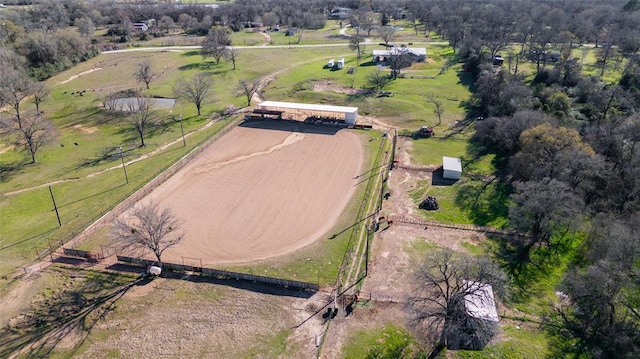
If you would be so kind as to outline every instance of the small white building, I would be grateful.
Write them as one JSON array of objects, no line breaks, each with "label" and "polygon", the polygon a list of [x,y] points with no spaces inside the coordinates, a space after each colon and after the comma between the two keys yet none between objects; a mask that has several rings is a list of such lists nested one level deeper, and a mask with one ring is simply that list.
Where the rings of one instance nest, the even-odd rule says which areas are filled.
[{"label": "small white building", "polygon": [[452,157],[443,156],[443,179],[452,179],[456,180],[461,178],[462,168],[461,159]]},{"label": "small white building", "polygon": [[474,318],[495,322],[499,322],[492,286],[489,284],[484,284],[477,282],[463,280],[463,286],[467,287],[472,294],[468,294],[464,296],[465,304],[465,308],[468,315]]}]

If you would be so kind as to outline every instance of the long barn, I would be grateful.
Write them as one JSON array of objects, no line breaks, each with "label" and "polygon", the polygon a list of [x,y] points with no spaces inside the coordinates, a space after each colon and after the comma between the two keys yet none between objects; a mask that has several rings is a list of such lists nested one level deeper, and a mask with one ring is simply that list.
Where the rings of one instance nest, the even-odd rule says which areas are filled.
[{"label": "long barn", "polygon": [[348,125],[356,125],[358,117],[358,107],[352,107],[314,104],[296,103],[272,101],[265,101],[257,105],[258,109],[253,113],[269,113],[273,114],[280,113],[280,118],[291,119],[302,121],[315,117],[329,120],[334,119],[337,121],[343,121]]}]

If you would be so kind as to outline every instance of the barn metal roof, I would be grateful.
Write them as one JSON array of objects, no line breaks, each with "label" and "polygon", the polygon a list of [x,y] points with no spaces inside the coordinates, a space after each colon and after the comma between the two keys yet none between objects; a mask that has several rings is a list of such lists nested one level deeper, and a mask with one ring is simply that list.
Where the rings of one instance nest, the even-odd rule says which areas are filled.
[{"label": "barn metal roof", "polygon": [[443,156],[443,169],[446,170],[450,170],[460,172],[462,172],[462,168],[461,159],[452,157]]},{"label": "barn metal roof", "polygon": [[300,103],[283,102],[273,101],[265,101],[257,105],[261,108],[271,107],[302,110],[313,111],[318,111],[342,113],[357,113],[358,107],[335,106],[331,105],[310,104]]}]

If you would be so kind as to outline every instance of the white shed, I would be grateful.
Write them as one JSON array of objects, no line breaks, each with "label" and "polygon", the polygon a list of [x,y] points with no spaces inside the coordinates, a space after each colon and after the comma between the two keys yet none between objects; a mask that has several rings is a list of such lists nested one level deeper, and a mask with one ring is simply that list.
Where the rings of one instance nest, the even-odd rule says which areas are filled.
[{"label": "white shed", "polygon": [[483,284],[478,282],[463,280],[463,288],[471,294],[464,295],[465,308],[468,315],[475,318],[486,320],[494,322],[498,322],[499,318],[497,313],[496,304],[491,284]]},{"label": "white shed", "polygon": [[443,156],[443,179],[461,179],[462,169],[461,159],[452,157]]}]

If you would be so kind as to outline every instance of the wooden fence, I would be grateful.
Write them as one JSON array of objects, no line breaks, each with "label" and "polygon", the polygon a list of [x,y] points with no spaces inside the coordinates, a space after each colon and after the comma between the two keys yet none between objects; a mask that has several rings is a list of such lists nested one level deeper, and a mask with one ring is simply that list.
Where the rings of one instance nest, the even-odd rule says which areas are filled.
[{"label": "wooden fence", "polygon": [[497,228],[480,226],[469,224],[448,223],[430,220],[403,215],[392,215],[394,214],[388,216],[388,221],[409,224],[429,227],[430,226],[462,230],[473,231],[502,236],[528,238],[528,234],[510,230],[505,230]]},{"label": "wooden fence", "polygon": [[[204,267],[199,267],[185,264],[167,263],[163,263],[163,269],[175,272],[193,272],[200,273],[207,276],[222,278],[229,278],[263,283],[292,288],[296,288],[311,291],[319,291],[319,285],[315,283],[302,282],[264,276],[260,276],[249,274],[215,269]],[[117,255],[118,261],[130,264],[134,264],[146,267],[153,265],[156,261]]]},{"label": "wooden fence", "polygon": [[104,257],[101,253],[82,250],[73,249],[69,248],[63,248],[63,251],[65,255],[77,257],[84,258],[91,262],[92,261],[99,261],[104,259]]}]

